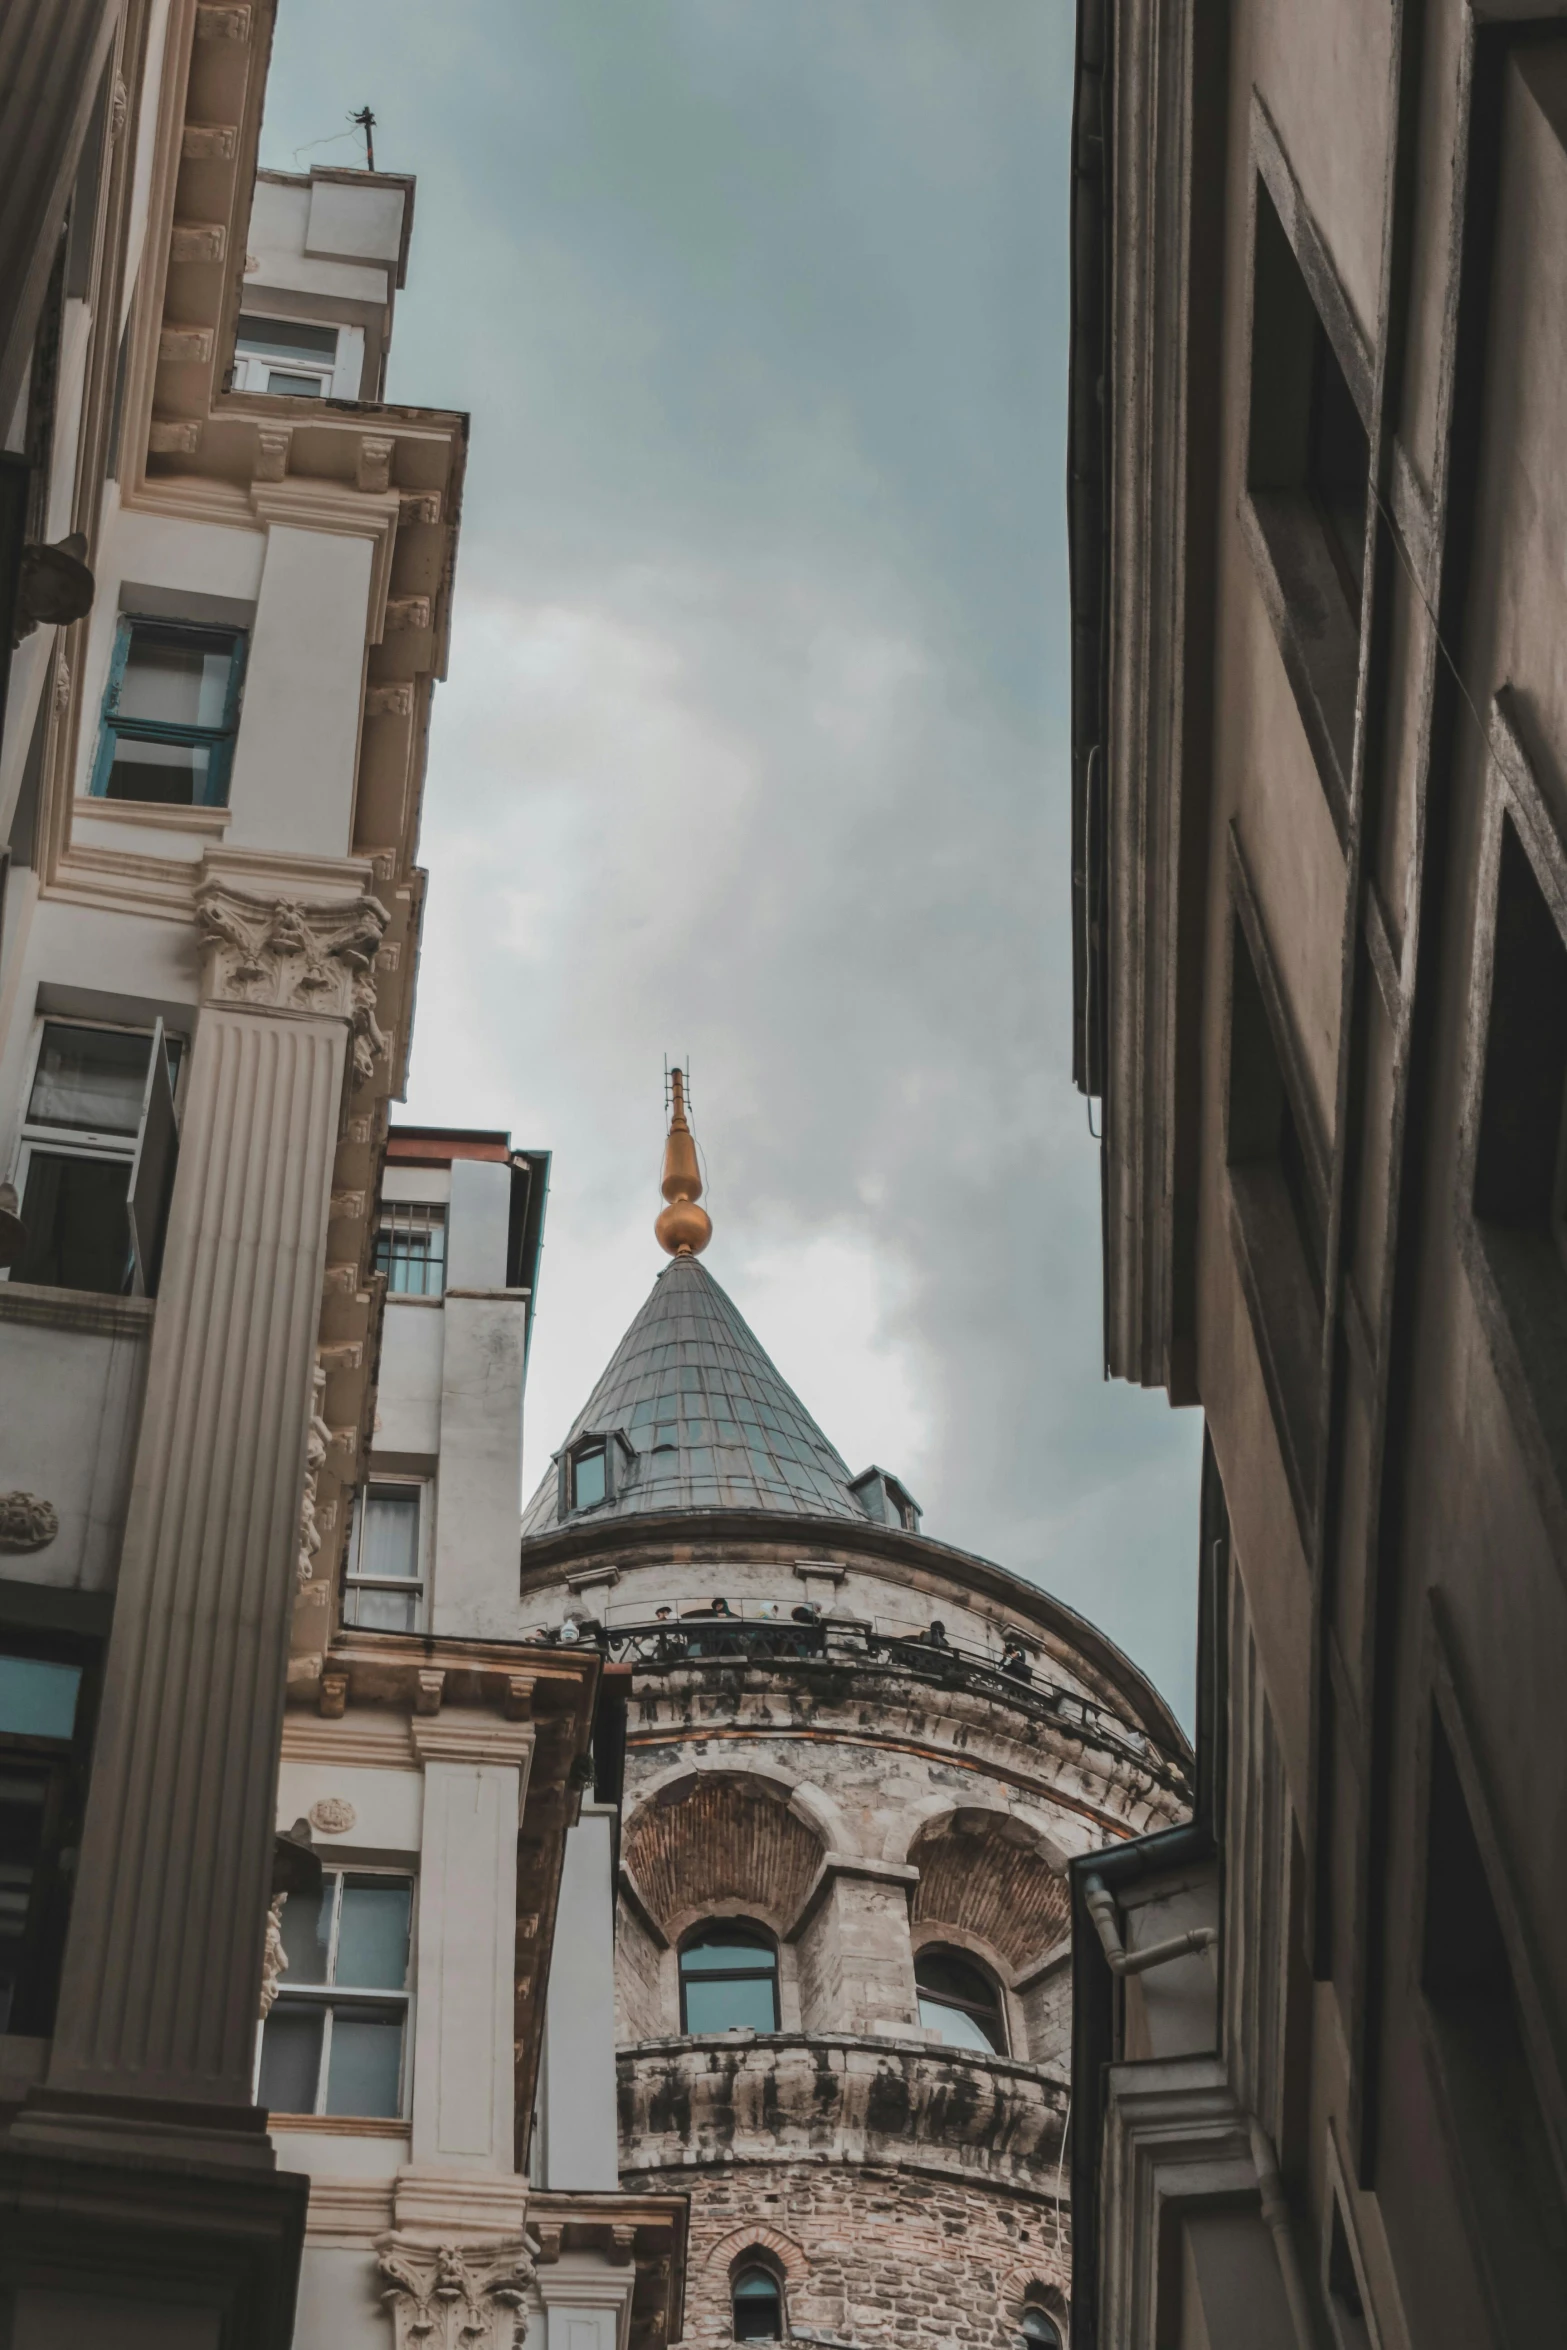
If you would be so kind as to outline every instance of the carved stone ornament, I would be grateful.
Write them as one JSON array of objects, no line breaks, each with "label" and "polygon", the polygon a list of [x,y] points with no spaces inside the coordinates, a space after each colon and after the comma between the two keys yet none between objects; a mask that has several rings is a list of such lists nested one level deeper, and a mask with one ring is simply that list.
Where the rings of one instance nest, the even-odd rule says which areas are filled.
[{"label": "carved stone ornament", "polygon": [[318,1363],[313,1374],[312,1408],[307,1428],[305,1469],[299,1521],[296,1563],[298,1587],[303,1590],[312,1583],[315,1559],[321,1549],[322,1531],[317,1509],[318,1480],[332,1442],[332,1432],[323,1416],[327,1372]]},{"label": "carved stone ornament", "polygon": [[535,2270],[522,2237],[474,2245],[424,2245],[394,2232],[376,2239],[375,2250],[385,2286],[382,2297],[394,2321],[396,2350],[514,2350],[519,2312]]},{"label": "carved stone ornament", "polygon": [[47,1500],[19,1489],[0,1493],[0,1552],[14,1553],[36,1551],[53,1542],[58,1537],[59,1523],[55,1507]]},{"label": "carved stone ornament", "polygon": [[390,916],[370,895],[328,906],[309,905],[282,898],[261,899],[212,881],[197,894],[196,918],[206,963],[207,1001],[348,1017],[352,1032],[351,1048],[356,1076],[363,1082],[389,1044],[375,1021],[374,958]]},{"label": "carved stone ornament", "polygon": [[278,1992],[280,1975],[289,1965],[282,1939],[282,1911],[288,1897],[286,1892],[278,1892],[271,1901],[265,1933],[259,2012],[261,2020],[265,2020],[275,2002]]},{"label": "carved stone ornament", "polygon": [[334,1835],[347,1834],[357,1822],[357,1810],[346,1798],[335,1796],[324,1796],[311,1805],[307,1815],[311,1827],[319,1833]]}]

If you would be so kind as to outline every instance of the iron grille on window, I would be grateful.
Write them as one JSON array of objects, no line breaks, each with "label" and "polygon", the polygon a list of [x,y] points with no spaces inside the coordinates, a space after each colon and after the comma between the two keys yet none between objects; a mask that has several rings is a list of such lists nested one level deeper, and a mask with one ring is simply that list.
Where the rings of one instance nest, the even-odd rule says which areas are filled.
[{"label": "iron grille on window", "polygon": [[389,1294],[437,1297],[444,1293],[446,1244],[446,1213],[443,1206],[401,1202],[383,1209],[376,1244],[376,1269],[386,1274]]}]

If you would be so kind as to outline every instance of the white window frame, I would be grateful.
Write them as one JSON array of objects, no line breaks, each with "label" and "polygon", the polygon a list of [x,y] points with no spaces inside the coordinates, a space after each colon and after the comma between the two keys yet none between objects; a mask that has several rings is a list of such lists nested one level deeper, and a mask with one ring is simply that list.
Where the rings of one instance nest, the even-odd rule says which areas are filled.
[{"label": "white window frame", "polygon": [[[36,1015],[27,1053],[20,1097],[21,1115],[9,1179],[16,1188],[19,1203],[25,1200],[27,1177],[35,1151],[42,1149],[56,1156],[126,1165],[130,1172],[128,1191],[132,1190],[145,1127],[145,1115],[133,1132],[96,1130],[52,1125],[28,1116],[46,1029],[67,1028],[127,1035],[149,1040],[148,1067],[150,1072],[154,1050],[165,1040],[166,1030],[160,1017],[150,1027],[143,1023],[43,1012]],[[194,1038],[182,1033],[177,1077],[172,1091],[178,1118]],[[10,1268],[0,1268],[0,1279],[10,1280]],[[142,1295],[139,1274],[132,1291]]]},{"label": "white window frame", "polygon": [[418,1569],[412,1630],[422,1631],[427,1628],[433,1522],[433,1479],[375,1472],[372,1466],[354,1497],[344,1576],[344,1620],[346,1629],[375,1631],[376,1627],[359,1627],[347,1613],[350,1596],[358,1590],[408,1592],[409,1579],[361,1575],[358,1568],[363,1546],[364,1502],[374,1487],[414,1494],[418,1506],[417,1555]]},{"label": "white window frame", "polygon": [[[341,322],[329,320],[295,320],[280,316],[271,322],[283,329],[295,324],[332,326],[337,339],[333,357],[299,355],[294,357],[278,353],[243,352],[236,347],[232,384],[234,391],[267,394],[269,374],[276,372],[313,377],[320,383],[322,400],[334,396],[337,372],[342,361],[345,329]],[[357,397],[357,387],[348,395]],[[271,396],[301,396],[278,393]]]},{"label": "white window frame", "polygon": [[[327,1963],[328,1981],[323,1984],[296,1984],[281,1979],[273,2009],[315,2007],[325,2009],[314,2104],[307,2115],[290,2118],[322,2118],[330,2077],[333,2006],[401,2004],[404,2016],[397,2113],[393,2116],[331,2116],[338,2121],[408,2120],[411,2115],[415,2000],[414,1980],[420,1886],[419,1872],[409,1866],[361,1865],[347,1855],[323,1867],[323,1879],[335,1881]],[[343,1884],[349,1874],[359,1877],[382,1877],[410,1884],[407,1980],[402,1991],[340,1987],[330,1979],[335,1970],[340,1930]],[[267,2018],[262,2020],[257,2033],[253,2075],[253,2096],[258,2098]]]}]

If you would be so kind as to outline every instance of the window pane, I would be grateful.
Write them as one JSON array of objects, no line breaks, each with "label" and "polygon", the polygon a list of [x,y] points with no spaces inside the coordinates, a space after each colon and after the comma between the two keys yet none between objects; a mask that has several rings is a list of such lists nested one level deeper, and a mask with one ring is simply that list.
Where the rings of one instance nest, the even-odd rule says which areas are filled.
[{"label": "window pane", "polygon": [[742,2272],[733,2289],[733,2330],[736,2341],[777,2340],[781,2335],[781,2296],[776,2279],[762,2269]]},{"label": "window pane", "polygon": [[46,1023],[27,1112],[28,1121],[84,1131],[135,1135],[139,1124],[152,1041],[148,1036]]},{"label": "window pane", "polygon": [[990,2026],[967,2010],[947,2005],[940,2001],[921,1994],[918,2001],[919,2018],[922,2028],[939,2033],[946,2045],[993,2053],[1002,2053],[1002,2045],[998,2028]]},{"label": "window pane", "polygon": [[104,788],[104,797],[158,804],[207,805],[211,751],[206,743],[182,744],[117,736],[115,758]]},{"label": "window pane", "polygon": [[322,377],[273,369],[268,371],[267,393],[294,396],[323,397],[325,386]]},{"label": "window pane", "polygon": [[70,1664],[13,1655],[0,1655],[0,1732],[69,1741],[73,1731],[82,1668]]},{"label": "window pane", "polygon": [[117,705],[118,716],[169,726],[222,727],[236,640],[233,635],[172,628],[154,628],[137,624],[132,627],[130,645]]},{"label": "window pane", "polygon": [[688,1947],[681,1955],[680,1965],[682,1974],[757,1972],[772,1975],[776,1963],[771,1947],[738,1938],[731,1940],[706,1940]]},{"label": "window pane", "polygon": [[687,1978],[684,1984],[685,2028],[688,2034],[718,2033],[733,2028],[749,2028],[763,2033],[777,2030],[776,2003],[772,1973],[736,1979]]},{"label": "window pane", "polygon": [[407,1981],[412,1882],[406,1879],[351,1875],[344,1881],[335,1980],[341,1986],[374,1989],[402,1989]]},{"label": "window pane", "polygon": [[332,1897],[337,1878],[326,1872],[320,1894],[292,1893],[284,1902],[281,1917],[281,1934],[292,1985],[327,1982]]},{"label": "window pane", "polygon": [[258,2100],[262,2108],[288,2113],[309,2113],[315,2111],[325,2010],[317,2007],[291,2003],[280,1997],[264,2024]]},{"label": "window pane", "polygon": [[358,1572],[367,1577],[417,1579],[418,1569],[420,1494],[416,1490],[370,1486],[362,1504],[363,1528]]},{"label": "window pane", "polygon": [[26,1238],[11,1272],[14,1281],[121,1295],[128,1287],[131,1265],[127,1205],[130,1160],[96,1160],[34,1149],[30,1157],[21,1214]]},{"label": "window pane", "polygon": [[237,352],[274,354],[294,358],[335,359],[339,331],[336,326],[269,318],[256,314],[242,314],[238,321],[236,348]]},{"label": "window pane", "polygon": [[0,2033],[10,2029],[11,2014],[20,1990],[25,1940],[34,1880],[43,1849],[43,1829],[49,1780],[47,1767],[30,1769],[25,1766],[0,1771]]},{"label": "window pane", "polygon": [[407,1631],[417,1629],[418,1602],[421,1595],[418,1588],[388,1589],[351,1583],[347,1591],[346,1620],[356,1628]]},{"label": "window pane", "polygon": [[334,2008],[326,2112],[365,2117],[394,2117],[400,2112],[401,2068],[404,2017],[401,2009]]},{"label": "window pane", "polygon": [[594,1506],[604,1500],[606,1489],[606,1464],[603,1448],[578,1455],[573,1466],[573,1497],[575,1506],[581,1508]]},{"label": "window pane", "polygon": [[386,1275],[390,1294],[440,1296],[444,1290],[445,1212],[442,1206],[413,1203],[385,1211],[377,1237],[376,1269]]}]

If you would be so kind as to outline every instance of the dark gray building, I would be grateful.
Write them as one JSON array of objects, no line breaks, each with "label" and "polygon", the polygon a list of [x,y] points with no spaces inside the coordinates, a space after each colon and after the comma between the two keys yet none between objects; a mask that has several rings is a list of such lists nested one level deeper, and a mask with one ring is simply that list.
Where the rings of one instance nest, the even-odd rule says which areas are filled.
[{"label": "dark gray building", "polygon": [[[1446,0],[1229,0],[1163,10],[1145,0],[1082,0],[1078,13],[1071,441],[1077,1082],[1102,1111],[1106,1369],[1206,1413],[1200,1793],[1195,1824],[1076,1876],[1075,2345],[1503,2345],[1567,2332],[1567,1734],[1567,1284],[1562,1145],[1567,1069],[1567,363],[1567,22],[1557,7]],[[1203,1926],[1217,1933],[1205,1996],[1178,1999],[1142,1947]]]}]

